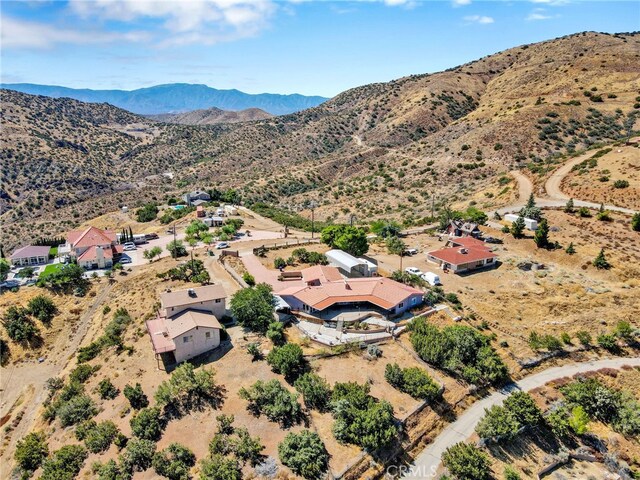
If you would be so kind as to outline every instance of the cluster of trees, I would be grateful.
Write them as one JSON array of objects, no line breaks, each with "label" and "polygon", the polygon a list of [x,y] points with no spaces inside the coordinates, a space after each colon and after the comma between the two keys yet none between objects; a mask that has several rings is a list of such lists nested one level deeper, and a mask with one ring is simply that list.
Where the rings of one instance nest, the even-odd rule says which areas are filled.
[{"label": "cluster of trees", "polygon": [[173,416],[185,414],[194,409],[210,406],[216,408],[222,404],[223,396],[223,389],[215,381],[215,374],[212,370],[204,369],[197,371],[191,363],[184,363],[173,371],[170,378],[159,385],[154,397],[158,406],[163,408]]},{"label": "cluster of trees", "polygon": [[230,308],[237,322],[243,327],[256,332],[265,334],[270,324],[274,322],[274,315],[273,311],[275,304],[275,299],[273,295],[271,286],[265,283],[260,283],[258,285],[240,290],[233,295],[230,302]]},{"label": "cluster of trees", "polygon": [[323,478],[326,472],[328,464],[329,456],[323,443],[317,433],[307,430],[303,430],[298,433],[289,433],[285,438],[278,446],[278,454],[282,463],[291,469],[295,474],[299,475],[308,480],[315,480]]},{"label": "cluster of trees", "polygon": [[428,374],[424,369],[417,367],[402,368],[396,363],[391,364],[387,364],[385,370],[385,378],[393,387],[418,399],[424,400],[428,402],[432,402],[440,398],[442,393],[440,387]]},{"label": "cluster of trees", "polygon": [[150,249],[145,249],[143,252],[143,257],[151,262],[152,262],[154,258],[158,257],[162,254],[162,250],[160,246],[155,246]]},{"label": "cluster of trees", "polygon": [[97,409],[94,402],[85,392],[84,384],[91,374],[93,374],[93,368],[89,366],[89,371],[85,368],[78,370],[76,374],[71,377],[69,382],[65,384],[61,379],[53,379],[48,382],[49,393],[49,397],[44,403],[45,408],[44,417],[46,420],[51,421],[58,419],[62,427],[66,427],[78,424],[93,417],[97,413]]},{"label": "cluster of trees", "polygon": [[122,244],[129,242],[134,242],[134,235],[131,227],[127,228],[123,228],[120,234],[120,237],[119,242]]},{"label": "cluster of trees", "polygon": [[166,250],[171,254],[172,258],[176,258],[180,257],[187,256],[187,251],[184,244],[181,240],[173,240],[166,245]]},{"label": "cluster of trees", "polygon": [[159,211],[158,206],[154,203],[147,203],[136,211],[136,218],[138,222],[143,223],[150,222],[156,219]]},{"label": "cluster of trees", "polygon": [[213,236],[209,232],[209,227],[205,223],[201,221],[196,219],[191,222],[185,229],[185,238],[188,244],[194,246],[200,241],[206,244],[210,245],[213,241]]},{"label": "cluster of trees", "polygon": [[196,210],[196,207],[192,206],[185,206],[184,208],[178,209],[169,208],[164,211],[160,218],[160,222],[164,225],[168,224],[183,217]]},{"label": "cluster of trees", "polygon": [[84,296],[88,290],[89,282],[84,276],[85,270],[75,263],[71,263],[60,266],[60,268],[41,274],[38,280],[37,285],[48,289],[56,293],[62,293],[66,294],[73,293],[78,296]]},{"label": "cluster of trees", "polygon": [[356,257],[363,255],[368,252],[369,246],[366,233],[364,229],[342,224],[337,225],[332,225],[324,228],[321,233],[321,241],[330,247],[342,250]]},{"label": "cluster of trees", "polygon": [[261,453],[264,448],[259,437],[251,437],[246,427],[233,427],[234,415],[220,415],[216,417],[217,425],[217,429],[216,433],[209,444],[209,452],[211,457],[231,455],[237,460],[236,465],[250,463],[253,467],[261,461],[262,457]]},{"label": "cluster of trees", "polygon": [[105,327],[103,335],[88,345],[84,347],[79,348],[77,354],[77,359],[79,363],[86,362],[98,356],[101,351],[106,348],[115,346],[118,351],[121,351],[124,347],[123,335],[126,328],[133,321],[129,313],[124,307],[120,307],[114,312],[112,320]]},{"label": "cluster of trees", "polygon": [[415,350],[424,361],[444,369],[463,378],[467,382],[475,384],[502,384],[508,377],[508,371],[506,366],[490,344],[489,338],[483,335],[474,328],[460,325],[448,326],[441,329],[431,324],[424,318],[417,318],[410,324],[411,336],[411,341]]},{"label": "cluster of trees", "polygon": [[475,445],[463,442],[459,442],[445,450],[442,456],[442,461],[444,465],[455,478],[459,480],[485,480],[492,478],[490,466],[491,462],[488,455]]},{"label": "cluster of trees", "polygon": [[228,189],[224,191],[215,188],[213,189],[207,190],[212,202],[222,202],[236,205],[240,203],[241,199],[240,193],[234,189]]},{"label": "cluster of trees", "polygon": [[499,442],[504,442],[513,439],[522,428],[535,426],[542,422],[542,413],[531,396],[527,392],[518,391],[510,395],[504,402],[504,406],[499,406],[495,405],[488,409],[485,409],[485,415],[477,425],[475,430],[482,439],[490,439]]},{"label": "cluster of trees", "polygon": [[272,205],[261,202],[256,202],[249,205],[250,209],[258,214],[269,218],[282,225],[307,231],[319,231],[326,226],[326,223],[316,222],[313,226],[310,219],[303,217],[296,213],[281,209]]},{"label": "cluster of trees", "polygon": [[197,259],[192,259],[176,267],[171,268],[165,272],[156,274],[160,278],[168,278],[172,280],[181,280],[187,282],[206,284],[210,281],[210,276],[202,261]]},{"label": "cluster of trees", "polygon": [[75,432],[76,439],[84,442],[85,446],[90,453],[101,453],[107,451],[118,435],[122,435],[116,426],[112,421],[105,421],[98,423],[93,420],[86,420],[77,426]]},{"label": "cluster of trees", "polygon": [[273,379],[267,382],[259,380],[248,388],[241,388],[238,395],[249,402],[248,409],[256,416],[264,415],[271,421],[279,423],[284,426],[287,427],[300,422],[303,418],[303,413],[300,405],[297,400],[298,395],[288,391],[277,379]]},{"label": "cluster of trees", "polygon": [[283,268],[288,265],[304,264],[317,265],[327,265],[328,261],[325,254],[308,250],[304,248],[298,248],[293,250],[291,256],[285,260],[284,258],[278,257],[274,260],[274,268]]},{"label": "cluster of trees", "polygon": [[10,339],[24,345],[38,345],[41,339],[40,335],[40,331],[33,319],[38,319],[44,326],[49,326],[54,317],[58,311],[54,302],[48,297],[44,295],[38,295],[30,299],[26,307],[22,307],[13,305],[8,308],[1,320],[2,323]]},{"label": "cluster of trees", "polygon": [[224,224],[221,228],[216,229],[215,233],[218,238],[222,241],[226,241],[230,240],[235,236],[238,231],[244,224],[244,220],[237,218],[227,219]]}]

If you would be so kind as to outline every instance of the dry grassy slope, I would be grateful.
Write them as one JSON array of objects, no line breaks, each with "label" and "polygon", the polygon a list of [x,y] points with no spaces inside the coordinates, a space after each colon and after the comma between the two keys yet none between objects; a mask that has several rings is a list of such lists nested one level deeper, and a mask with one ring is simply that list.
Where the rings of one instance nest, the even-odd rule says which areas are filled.
[{"label": "dry grassy slope", "polygon": [[228,111],[213,107],[214,108],[196,110],[177,114],[166,114],[152,115],[146,116],[152,120],[168,123],[188,125],[211,125],[221,123],[234,123],[261,120],[267,119],[274,116],[258,108],[251,108],[239,111]]},{"label": "dry grassy slope", "polygon": [[[77,138],[110,148],[109,159],[91,171],[102,197],[56,212],[57,217],[73,222],[122,203],[140,202],[155,197],[160,199],[173,188],[171,182],[156,186],[154,176],[171,169],[181,184],[196,187],[219,186],[241,188],[245,198],[298,207],[311,197],[322,201],[317,216],[344,219],[354,211],[362,222],[370,217],[392,216],[412,221],[428,213],[432,193],[442,202],[460,202],[479,192],[488,192],[477,205],[487,208],[506,202],[512,192],[497,185],[496,176],[518,165],[542,163],[545,158],[600,142],[608,143],[622,138],[624,117],[634,110],[635,97],[640,93],[640,36],[585,33],[507,50],[441,73],[406,77],[388,83],[372,84],[352,89],[317,107],[297,113],[254,122],[200,126],[172,125],[147,125],[142,128],[154,130],[154,140],[146,140],[109,129],[83,129]],[[40,142],[32,128],[43,123],[62,122],[57,104],[70,100],[46,100],[54,112],[43,112],[40,119],[25,115],[20,124],[32,145]],[[57,165],[66,161],[59,148],[45,156],[39,147],[27,150],[27,166],[42,156]],[[114,193],[113,175],[121,180],[129,170],[133,174],[126,193]],[[26,181],[12,187],[14,197],[34,190],[24,186],[40,175],[25,170]],[[583,95],[584,90],[602,97],[603,102],[595,102]],[[76,103],[85,112],[105,107]],[[14,224],[13,236],[24,233],[24,225]],[[25,211],[8,219],[21,222]],[[30,215],[47,216],[46,208]],[[63,122],[75,122],[75,112]],[[9,143],[17,142],[17,135],[10,135]]]}]

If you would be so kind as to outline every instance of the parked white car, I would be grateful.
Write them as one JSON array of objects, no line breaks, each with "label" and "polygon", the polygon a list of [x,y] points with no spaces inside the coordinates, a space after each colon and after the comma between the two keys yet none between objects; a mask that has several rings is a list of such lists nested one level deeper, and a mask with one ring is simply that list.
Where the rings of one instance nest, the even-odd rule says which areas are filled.
[{"label": "parked white car", "polygon": [[229,246],[230,246],[228,242],[221,242],[217,244],[216,249],[222,249],[229,248]]},{"label": "parked white car", "polygon": [[421,278],[432,286],[436,286],[441,284],[439,276],[431,272],[426,272],[420,275]]},{"label": "parked white car", "polygon": [[123,250],[126,251],[136,250],[137,248],[134,242],[127,242],[122,245],[124,246]]},{"label": "parked white car", "polygon": [[415,267],[407,267],[405,270],[406,273],[413,275],[421,276],[422,274],[421,270]]},{"label": "parked white car", "polygon": [[417,254],[418,252],[419,251],[415,248],[408,248],[404,251],[404,255],[407,256],[412,256]]}]

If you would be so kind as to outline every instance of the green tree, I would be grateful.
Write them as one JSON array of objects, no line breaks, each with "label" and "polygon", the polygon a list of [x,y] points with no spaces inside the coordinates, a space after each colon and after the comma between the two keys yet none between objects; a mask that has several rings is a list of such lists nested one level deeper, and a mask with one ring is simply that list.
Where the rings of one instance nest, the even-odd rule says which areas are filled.
[{"label": "green tree", "polygon": [[29,300],[27,307],[30,313],[43,323],[48,325],[58,311],[58,310],[54,302],[48,297],[44,295],[38,295]]},{"label": "green tree", "polygon": [[55,452],[43,462],[43,467],[41,480],[71,480],[76,479],[88,455],[86,449],[79,445],[65,445]]},{"label": "green tree", "polygon": [[159,385],[154,397],[158,405],[179,412],[185,413],[191,410],[208,405],[215,407],[220,406],[222,391],[215,381],[215,374],[213,370],[203,368],[196,371],[194,366],[189,363],[183,363],[173,371],[170,378]]},{"label": "green tree", "polygon": [[261,453],[264,448],[259,437],[251,437],[247,429],[245,428],[236,428],[234,432],[235,436],[231,438],[231,446],[232,450],[238,459],[245,463],[249,462],[253,466],[257,465],[260,461],[261,457]]},{"label": "green tree", "polygon": [[636,213],[632,216],[631,224],[631,227],[633,231],[640,231],[640,212]]},{"label": "green tree", "polygon": [[230,303],[231,310],[238,323],[244,327],[257,332],[265,334],[269,326],[274,320],[274,311],[275,301],[272,292],[272,288],[268,284],[262,283],[252,287],[241,289],[232,296]]},{"label": "green tree", "polygon": [[77,440],[83,440],[88,450],[92,453],[100,453],[106,451],[114,440],[119,432],[115,424],[110,421],[104,421],[98,424],[93,420],[89,420],[78,425],[75,432]]},{"label": "green tree", "polygon": [[554,434],[561,438],[565,438],[569,436],[571,432],[571,427],[569,421],[569,413],[566,407],[561,407],[549,412],[546,417],[546,421],[549,426]]},{"label": "green tree", "polygon": [[166,248],[173,258],[179,258],[177,257],[187,256],[187,251],[182,241],[180,240],[173,240],[167,244]]},{"label": "green tree", "polygon": [[124,387],[123,391],[124,395],[130,403],[131,407],[137,410],[147,407],[149,404],[147,396],[144,393],[140,384],[141,383],[136,383],[133,387],[128,384]]},{"label": "green tree", "polygon": [[67,427],[81,422],[88,419],[97,413],[97,410],[93,401],[87,395],[81,394],[73,397],[59,407],[56,412],[56,416],[60,421],[62,427]]},{"label": "green tree", "polygon": [[590,345],[592,341],[592,337],[590,333],[589,332],[585,330],[581,330],[576,333],[576,336],[581,344],[585,346],[589,346]]},{"label": "green tree", "polygon": [[460,442],[446,449],[442,456],[442,462],[451,473],[459,480],[484,480],[490,478],[490,462],[489,457],[474,445]]},{"label": "green tree", "polygon": [[156,219],[159,211],[157,205],[152,203],[148,203],[143,206],[136,211],[136,218],[138,222],[143,223],[150,222]]},{"label": "green tree", "polygon": [[572,255],[576,253],[576,250],[572,241],[570,243],[566,249],[565,252],[570,255]]},{"label": "green tree", "polygon": [[284,387],[280,383],[276,378],[267,382],[258,380],[249,388],[241,388],[238,395],[249,402],[248,409],[256,415],[264,414],[269,420],[280,423],[284,426],[289,426],[299,422],[302,417],[302,410],[297,400],[297,394],[290,392]]},{"label": "green tree", "polygon": [[63,265],[63,266],[56,270],[46,273],[41,274],[37,282],[37,285],[51,290],[57,293],[73,293],[82,297],[89,288],[89,281],[84,277],[85,271],[82,267],[74,263]]},{"label": "green tree", "polygon": [[4,258],[0,258],[0,281],[4,282],[8,277],[8,272],[9,274],[11,267],[11,263],[10,265],[9,261]]},{"label": "green tree", "polygon": [[522,391],[517,391],[508,396],[504,403],[504,407],[509,410],[516,420],[521,426],[533,426],[538,424],[542,418],[542,413],[540,409],[536,404],[532,396],[526,392]]},{"label": "green tree", "polygon": [[514,468],[509,465],[506,465],[504,469],[504,480],[521,480],[521,477],[522,478]]},{"label": "green tree", "polygon": [[40,431],[30,433],[17,442],[14,458],[19,467],[25,472],[30,473],[38,469],[49,453],[48,446],[46,442],[46,435]]},{"label": "green tree", "polygon": [[400,259],[400,264],[399,271],[402,272],[402,262],[404,253],[406,249],[406,244],[402,240],[397,237],[387,237],[385,244],[387,248],[388,253],[392,255],[398,255]]},{"label": "green tree", "polygon": [[542,218],[540,221],[536,230],[534,234],[534,241],[538,248],[546,248],[549,244],[549,240],[548,236],[549,232],[549,227],[546,219]]},{"label": "green tree", "polygon": [[133,435],[139,438],[144,439],[158,441],[162,435],[163,429],[163,420],[161,416],[160,408],[156,407],[148,407],[140,410],[129,420]]},{"label": "green tree", "polygon": [[568,420],[569,425],[574,432],[578,435],[582,435],[587,432],[588,428],[589,420],[589,416],[581,406],[576,406],[571,410],[571,414]]},{"label": "green tree", "polygon": [[325,379],[314,373],[309,372],[302,375],[296,380],[294,385],[297,390],[302,394],[305,405],[309,408],[314,408],[322,412],[326,410],[331,396],[331,389],[328,383]]},{"label": "green tree", "polygon": [[525,206],[520,210],[519,215],[525,218],[533,219],[537,221],[540,221],[542,217],[541,210],[536,206],[535,199],[532,192],[529,197]]},{"label": "green tree", "polygon": [[185,232],[186,236],[195,238],[200,239],[202,235],[206,234],[208,232],[209,228],[205,223],[199,220],[194,220],[186,227]]},{"label": "green tree", "polygon": [[119,391],[113,384],[109,379],[105,378],[100,381],[96,389],[101,399],[105,400],[106,399],[113,399],[117,397],[119,393]]},{"label": "green tree", "polygon": [[289,433],[285,438],[278,446],[278,452],[281,462],[292,470],[296,474],[301,476],[306,479],[318,479],[323,478],[327,469],[329,456],[322,441],[317,433],[307,430],[303,430],[299,433]]},{"label": "green tree", "polygon": [[607,260],[604,252],[604,248],[602,248],[599,253],[593,261],[593,265],[598,269],[607,269],[612,268],[610,264]]},{"label": "green tree", "polygon": [[512,224],[510,230],[514,238],[522,238],[525,226],[524,218],[521,214]]},{"label": "green tree", "polygon": [[267,357],[267,362],[275,372],[284,375],[286,379],[290,381],[294,380],[301,375],[306,367],[306,364],[301,347],[293,342],[280,347],[274,347]]},{"label": "green tree", "polygon": [[474,206],[470,206],[464,213],[464,219],[478,224],[479,225],[485,225],[488,220],[487,214]]},{"label": "green tree", "polygon": [[360,256],[366,253],[369,247],[365,231],[360,228],[347,225],[331,225],[322,229],[321,236],[321,241],[333,248],[340,249],[354,256]]},{"label": "green tree", "polygon": [[144,258],[149,260],[149,262],[152,262],[154,258],[158,257],[162,253],[162,249],[158,246],[155,246],[150,249],[145,249],[143,253]]},{"label": "green tree", "polygon": [[394,221],[380,220],[376,220],[378,221],[371,222],[370,229],[371,232],[380,237],[383,238],[397,237],[401,230],[401,225]]},{"label": "green tree", "polygon": [[31,279],[35,274],[35,268],[30,266],[26,266],[28,267],[23,267],[17,274],[16,276],[20,278]]},{"label": "green tree", "polygon": [[153,455],[152,464],[156,473],[171,480],[188,480],[190,477],[189,472],[196,462],[196,458],[192,451],[178,443],[171,443],[168,447],[161,451],[157,452]]},{"label": "green tree", "polygon": [[573,198],[570,198],[566,203],[564,211],[567,213],[574,213],[575,210]]},{"label": "green tree", "polygon": [[126,449],[120,457],[120,463],[122,464],[126,471],[144,471],[151,467],[156,448],[156,443],[153,441],[144,439],[132,438],[127,442]]},{"label": "green tree", "polygon": [[242,276],[243,281],[250,287],[252,287],[256,285],[255,277],[248,272],[244,272]]},{"label": "green tree", "polygon": [[26,345],[37,343],[40,337],[40,331],[29,316],[29,310],[25,308],[11,305],[6,311],[1,321],[10,339]]},{"label": "green tree", "polygon": [[200,463],[200,480],[242,480],[242,473],[237,460],[233,458],[226,457],[222,455],[211,455],[208,459],[203,459]]},{"label": "green tree", "polygon": [[513,439],[520,427],[519,423],[511,411],[504,407],[495,405],[485,410],[485,414],[476,426],[475,431],[481,438],[488,439],[498,439],[501,441],[507,441]]},{"label": "green tree", "polygon": [[284,324],[279,321],[275,321],[270,323],[266,333],[267,338],[272,341],[274,345],[279,346],[284,344],[286,340],[284,333]]}]

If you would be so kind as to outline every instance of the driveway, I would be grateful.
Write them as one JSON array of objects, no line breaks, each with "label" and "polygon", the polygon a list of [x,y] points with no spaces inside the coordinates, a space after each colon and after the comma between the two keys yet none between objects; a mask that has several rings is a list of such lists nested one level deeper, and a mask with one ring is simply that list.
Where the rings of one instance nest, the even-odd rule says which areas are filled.
[{"label": "driveway", "polygon": [[414,463],[403,476],[403,478],[435,478],[434,474],[441,462],[441,457],[445,450],[456,443],[467,440],[473,433],[476,425],[484,415],[484,409],[496,405],[501,405],[507,396],[515,390],[530,391],[556,379],[605,368],[619,368],[625,365],[640,367],[640,358],[613,358],[572,364],[557,367],[553,367],[529,376],[508,385],[502,389],[475,403],[468,409],[454,422],[448,425],[416,458]]}]

